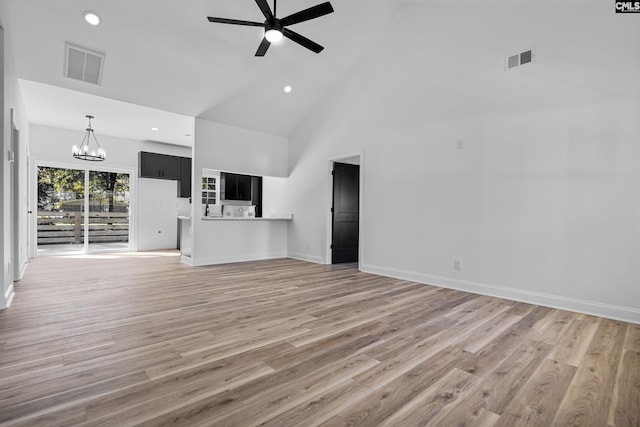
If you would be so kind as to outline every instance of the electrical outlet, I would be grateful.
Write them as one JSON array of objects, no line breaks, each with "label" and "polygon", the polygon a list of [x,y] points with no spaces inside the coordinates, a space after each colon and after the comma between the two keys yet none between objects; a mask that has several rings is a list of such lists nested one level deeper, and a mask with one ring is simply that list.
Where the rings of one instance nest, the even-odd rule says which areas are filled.
[{"label": "electrical outlet", "polygon": [[455,270],[461,270],[461,260],[457,259],[454,259],[453,264]]},{"label": "electrical outlet", "polygon": [[463,150],[464,148],[464,140],[462,139],[458,139],[456,142],[456,146],[458,150]]}]

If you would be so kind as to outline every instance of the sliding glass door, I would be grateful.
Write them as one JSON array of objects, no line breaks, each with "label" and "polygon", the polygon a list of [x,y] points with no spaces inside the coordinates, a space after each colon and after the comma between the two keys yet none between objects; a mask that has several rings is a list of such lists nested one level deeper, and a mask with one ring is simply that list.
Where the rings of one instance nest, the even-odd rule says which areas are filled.
[{"label": "sliding glass door", "polygon": [[125,173],[93,171],[89,171],[89,216],[88,238],[89,250],[110,249],[119,249],[126,250],[129,246],[129,193],[130,175]]},{"label": "sliding glass door", "polygon": [[85,183],[84,170],[48,167],[38,167],[37,186],[38,190],[37,213],[37,248],[38,254],[83,252],[84,248],[84,235],[83,230],[84,216]]},{"label": "sliding glass door", "polygon": [[128,250],[130,246],[130,174],[125,172],[113,172],[44,166],[37,166],[38,208],[36,233],[37,249],[38,255],[81,253],[103,250]]}]

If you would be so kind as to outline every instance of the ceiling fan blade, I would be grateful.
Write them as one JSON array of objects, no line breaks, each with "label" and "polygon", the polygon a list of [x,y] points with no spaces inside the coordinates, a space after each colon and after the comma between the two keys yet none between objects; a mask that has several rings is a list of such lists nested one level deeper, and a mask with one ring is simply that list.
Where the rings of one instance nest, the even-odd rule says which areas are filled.
[{"label": "ceiling fan blade", "polygon": [[240,20],[223,18],[209,17],[206,18],[210,21],[208,22],[230,24],[248,26],[256,26],[263,27],[265,23],[260,23],[256,22]]},{"label": "ceiling fan blade", "polygon": [[265,38],[263,38],[262,41],[257,50],[255,56],[261,57],[265,55],[271,43]]},{"label": "ceiling fan blade", "polygon": [[267,0],[255,0],[258,6],[267,20],[271,20],[275,18],[267,2]]},{"label": "ceiling fan blade", "polygon": [[284,28],[283,33],[284,36],[306,48],[311,50],[316,53],[320,53],[324,48],[324,47],[301,35],[286,28]]},{"label": "ceiling fan blade", "polygon": [[326,2],[293,14],[281,19],[282,26],[286,26],[296,24],[302,22],[332,13],[334,10],[330,2]]}]

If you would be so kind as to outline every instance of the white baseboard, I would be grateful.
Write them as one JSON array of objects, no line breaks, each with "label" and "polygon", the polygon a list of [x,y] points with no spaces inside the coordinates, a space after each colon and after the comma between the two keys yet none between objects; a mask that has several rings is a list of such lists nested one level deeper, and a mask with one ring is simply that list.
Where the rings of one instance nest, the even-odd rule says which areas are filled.
[{"label": "white baseboard", "polygon": [[251,254],[252,255],[240,255],[224,257],[218,257],[200,258],[194,259],[192,256],[190,266],[203,266],[221,264],[256,261],[280,258],[286,258],[287,256],[286,252],[279,252],[277,253]]},{"label": "white baseboard", "polygon": [[611,319],[640,324],[640,310],[635,308],[619,306],[543,293],[528,291],[445,277],[362,264],[361,271],[374,274],[405,280],[413,281],[440,287],[458,290],[517,301],[559,309],[583,313]]},{"label": "white baseboard", "polygon": [[5,293],[5,300],[6,302],[4,307],[0,307],[0,309],[4,309],[9,308],[15,295],[14,289],[14,285],[12,282],[9,287]]},{"label": "white baseboard", "polygon": [[19,271],[19,276],[18,280],[20,280],[23,278],[28,266],[28,262],[26,262],[22,264]]},{"label": "white baseboard", "polygon": [[324,259],[321,257],[311,255],[292,252],[288,252],[287,257],[298,260],[305,261],[318,264],[325,264]]},{"label": "white baseboard", "polygon": [[190,266],[194,266],[192,258],[189,256],[181,256],[181,262],[186,264]]}]

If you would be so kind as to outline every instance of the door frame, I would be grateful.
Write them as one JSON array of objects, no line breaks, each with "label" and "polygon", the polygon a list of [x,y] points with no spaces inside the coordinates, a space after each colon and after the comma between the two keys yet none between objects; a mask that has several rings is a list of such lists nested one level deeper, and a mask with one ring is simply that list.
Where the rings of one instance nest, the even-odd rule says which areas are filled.
[{"label": "door frame", "polygon": [[[125,167],[100,167],[93,162],[89,165],[46,161],[34,161],[30,172],[31,176],[30,201],[32,208],[30,236],[31,247],[34,254],[33,257],[37,257],[37,221],[38,191],[38,167],[46,167],[81,170],[85,172],[85,196],[88,182],[88,171],[126,173],[130,175],[129,188],[129,244],[126,251],[136,252],[137,248],[137,242],[136,223],[137,213],[135,208],[137,189],[137,176],[135,170]],[[110,252],[122,252],[122,250],[89,250],[88,244],[85,240],[83,254],[91,253]],[[85,212],[88,207],[88,198],[85,197]]]},{"label": "door frame", "polygon": [[24,219],[20,216],[22,207],[20,193],[20,174],[21,170],[20,165],[21,160],[20,153],[20,132],[18,127],[15,109],[11,108],[10,113],[10,130],[11,134],[10,141],[10,157],[9,161],[11,186],[10,193],[11,204],[10,223],[13,227],[11,238],[11,265],[10,272],[12,281],[19,281],[23,270],[20,250],[21,248],[20,232]]},{"label": "door frame", "polygon": [[329,266],[332,262],[332,251],[331,247],[333,234],[332,214],[331,210],[333,206],[333,169],[334,163],[349,163],[359,165],[359,217],[358,221],[359,225],[358,260],[358,269],[360,272],[364,257],[363,242],[364,241],[363,230],[364,214],[363,203],[365,192],[364,178],[365,154],[364,150],[358,152],[353,152],[330,156],[327,165],[327,181],[325,229],[325,250],[324,263]]}]

